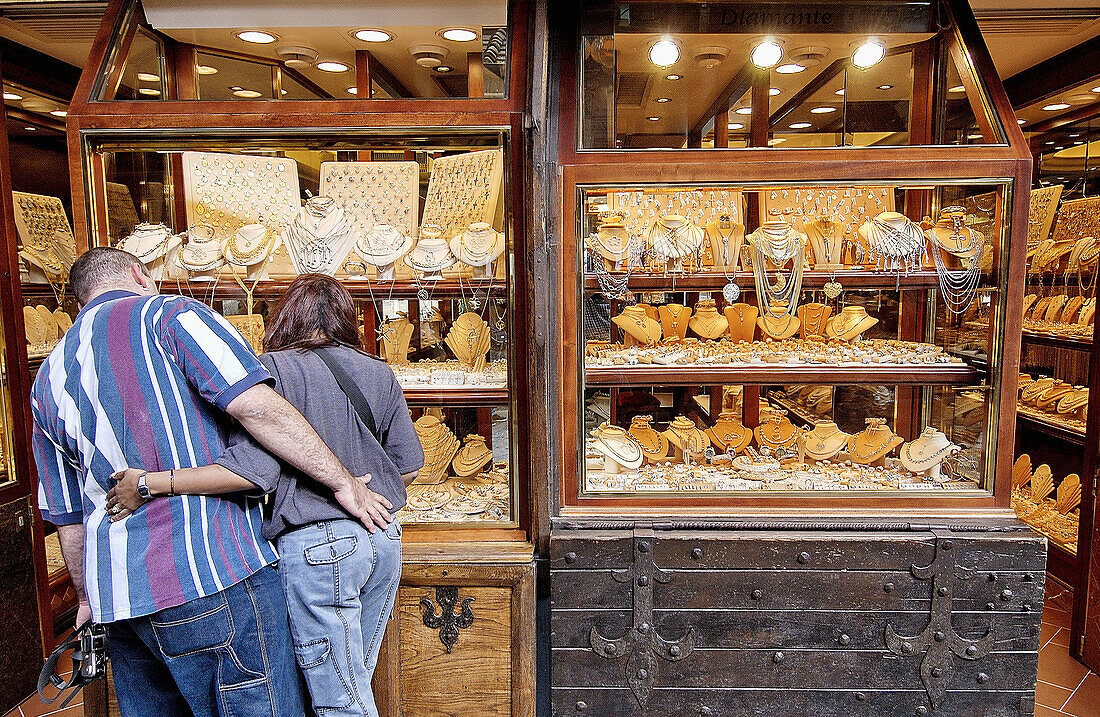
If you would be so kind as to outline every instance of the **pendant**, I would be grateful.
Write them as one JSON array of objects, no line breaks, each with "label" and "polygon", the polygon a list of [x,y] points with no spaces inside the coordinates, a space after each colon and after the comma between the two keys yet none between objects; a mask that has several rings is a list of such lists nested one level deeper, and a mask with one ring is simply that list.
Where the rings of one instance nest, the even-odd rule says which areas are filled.
[{"label": "pendant", "polygon": [[833,280],[824,284],[823,289],[825,296],[831,300],[836,299],[841,294],[843,287],[840,282]]},{"label": "pendant", "polygon": [[785,275],[781,273],[777,273],[776,286],[777,291],[782,291],[786,286],[787,280]]},{"label": "pendant", "polygon": [[481,305],[481,300],[474,293],[469,300],[469,305],[472,310],[476,310],[480,309]]},{"label": "pendant", "polygon": [[426,288],[422,288],[417,291],[417,297],[419,301],[427,301],[429,298],[429,294]]},{"label": "pendant", "polygon": [[727,303],[735,303],[741,294],[741,290],[739,286],[731,280],[731,281],[724,286],[723,291],[723,296]]},{"label": "pendant", "polygon": [[501,345],[505,344],[507,341],[507,332],[503,329],[498,328],[490,330],[490,337],[494,344]]}]

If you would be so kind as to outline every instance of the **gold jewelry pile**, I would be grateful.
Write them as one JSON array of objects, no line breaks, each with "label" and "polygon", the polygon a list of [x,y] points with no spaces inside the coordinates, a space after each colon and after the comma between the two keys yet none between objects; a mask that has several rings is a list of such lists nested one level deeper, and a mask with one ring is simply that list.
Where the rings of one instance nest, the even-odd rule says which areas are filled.
[{"label": "gold jewelry pile", "polygon": [[505,387],[507,383],[507,360],[499,359],[485,364],[484,370],[478,371],[462,368],[457,360],[439,361],[423,361],[390,365],[403,389],[414,388],[458,388],[474,386],[485,388]]},{"label": "gold jewelry pile", "polygon": [[407,488],[407,504],[396,514],[401,523],[480,522],[506,522],[511,519],[510,502],[510,489],[506,463],[497,463],[490,470],[467,478],[449,478],[438,484],[430,485],[413,484]]},{"label": "gold jewelry pile", "polygon": [[1078,474],[1070,474],[1061,480],[1056,489],[1050,467],[1044,463],[1032,472],[1030,456],[1022,454],[1014,464],[1012,477],[1013,485],[1011,503],[1019,518],[1076,556],[1079,525],[1079,508],[1081,496],[1081,484]]},{"label": "gold jewelry pile", "polygon": [[1085,431],[1087,416],[1089,389],[1085,387],[1072,385],[1066,382],[1048,377],[1033,378],[1027,374],[1021,374],[1018,383],[1018,412],[1045,422],[1057,424],[1081,433]]}]

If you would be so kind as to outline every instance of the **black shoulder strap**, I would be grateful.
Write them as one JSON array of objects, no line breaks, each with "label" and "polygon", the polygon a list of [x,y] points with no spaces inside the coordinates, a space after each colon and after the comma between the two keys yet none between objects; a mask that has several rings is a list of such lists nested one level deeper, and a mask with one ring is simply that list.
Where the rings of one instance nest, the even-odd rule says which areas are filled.
[{"label": "black shoulder strap", "polygon": [[332,374],[338,385],[345,394],[359,417],[366,426],[371,434],[381,441],[376,422],[367,400],[362,391],[332,353],[332,349],[328,347],[321,347],[312,350],[324,362]]}]

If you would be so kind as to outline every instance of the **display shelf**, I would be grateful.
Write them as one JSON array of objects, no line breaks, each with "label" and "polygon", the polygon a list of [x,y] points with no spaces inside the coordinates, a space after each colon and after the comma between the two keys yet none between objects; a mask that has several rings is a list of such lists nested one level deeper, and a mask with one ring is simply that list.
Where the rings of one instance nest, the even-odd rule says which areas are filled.
[{"label": "display shelf", "polygon": [[[487,291],[492,298],[507,298],[507,285],[502,279],[465,278],[452,278],[418,283],[410,280],[381,281],[356,279],[340,279],[342,283],[355,298],[366,300],[415,299],[421,288],[427,291],[431,299],[461,299],[474,294],[484,296]],[[218,299],[245,299],[245,290],[230,276],[224,276],[217,282],[174,281],[168,280],[161,282],[160,289],[162,293],[180,294],[201,300]],[[258,282],[252,295],[256,299],[277,299],[285,293],[294,277]],[[31,284],[23,286],[23,295],[27,297],[54,296],[48,285]]]},{"label": "display shelf", "polygon": [[483,406],[506,405],[509,400],[508,388],[504,386],[468,387],[458,388],[426,386],[407,387],[403,386],[402,390],[407,403],[414,404],[429,404],[434,405],[443,404],[461,406]]},{"label": "display shelf", "polygon": [[783,410],[787,411],[789,416],[796,422],[800,422],[808,427],[812,427],[819,421],[826,420],[828,416],[816,416],[808,411],[806,408],[788,400],[768,394],[767,398],[768,402]]},{"label": "display shelf", "polygon": [[585,383],[589,386],[670,386],[732,384],[770,385],[800,383],[815,384],[931,385],[961,385],[974,384],[983,374],[968,365],[952,364],[900,366],[809,365],[755,364],[751,365],[725,366],[599,366],[585,369]]},{"label": "display shelf", "polygon": [[1023,344],[1075,350],[1080,351],[1091,351],[1092,341],[1088,338],[1069,337],[1037,332],[1025,329],[1022,333]]},{"label": "display shelf", "polygon": [[1030,429],[1060,440],[1083,446],[1085,442],[1085,431],[1062,425],[1050,420],[1046,420],[1034,414],[1017,411],[1017,421],[1022,423]]},{"label": "display shelf", "polygon": [[[925,289],[939,287],[935,270],[923,270],[900,274],[889,272],[858,269],[845,269],[832,272],[810,270],[803,273],[802,284],[803,289],[820,289],[830,281],[840,282],[845,289]],[[731,280],[743,290],[756,290],[752,271],[731,272],[727,275],[719,271],[690,273],[637,273],[630,276],[627,288],[645,291],[721,291]],[[584,288],[587,292],[600,291],[596,274],[586,273]],[[622,272],[609,272],[612,277],[619,279],[626,275]]]}]

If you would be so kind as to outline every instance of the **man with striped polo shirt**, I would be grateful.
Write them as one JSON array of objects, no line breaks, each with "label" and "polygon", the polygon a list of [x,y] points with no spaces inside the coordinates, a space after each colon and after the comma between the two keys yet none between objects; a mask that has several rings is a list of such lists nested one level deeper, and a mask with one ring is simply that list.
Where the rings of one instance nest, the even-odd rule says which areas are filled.
[{"label": "man with striped polo shirt", "polygon": [[32,390],[33,446],[39,473],[39,500],[44,519],[57,525],[62,550],[80,600],[78,625],[88,618],[106,626],[118,704],[123,715],[235,715],[297,717],[305,713],[280,580],[270,564],[277,559],[271,545],[260,537],[261,511],[257,496],[174,496],[153,500],[113,524],[103,505],[115,472],[135,465],[152,472],[212,464],[225,449],[227,413],[269,450],[335,492],[337,500],[371,529],[391,523],[388,502],[350,474],[298,412],[271,388],[269,374],[237,331],[211,308],[186,297],[159,295],[148,272],[135,256],[114,248],[94,248],[76,260],[69,274],[73,290],[83,309],[40,369]]}]

